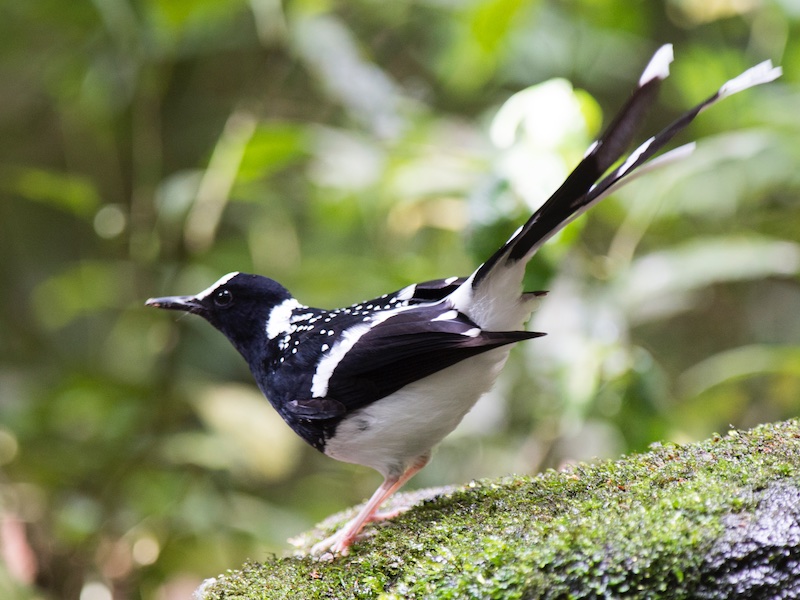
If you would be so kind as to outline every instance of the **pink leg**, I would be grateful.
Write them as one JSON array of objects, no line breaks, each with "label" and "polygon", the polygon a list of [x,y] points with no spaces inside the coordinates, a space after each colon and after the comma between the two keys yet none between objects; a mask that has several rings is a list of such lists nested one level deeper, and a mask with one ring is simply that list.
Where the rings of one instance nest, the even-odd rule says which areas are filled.
[{"label": "pink leg", "polygon": [[386,478],[359,513],[341,529],[332,536],[315,545],[311,550],[311,554],[320,554],[328,549],[335,554],[347,555],[350,547],[366,523],[375,520],[379,520],[387,517],[378,513],[378,509],[381,505],[386,500],[427,464],[430,457],[426,455],[417,459],[401,476]]}]

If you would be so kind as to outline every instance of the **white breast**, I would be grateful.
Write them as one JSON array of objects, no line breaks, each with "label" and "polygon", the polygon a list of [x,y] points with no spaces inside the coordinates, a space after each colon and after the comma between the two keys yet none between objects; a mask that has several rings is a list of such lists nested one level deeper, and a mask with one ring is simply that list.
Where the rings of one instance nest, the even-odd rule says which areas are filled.
[{"label": "white breast", "polygon": [[373,467],[385,477],[402,473],[414,459],[426,454],[458,425],[464,416],[495,381],[508,356],[510,348],[502,347],[470,358],[413,383],[382,399],[356,411],[339,424],[333,438],[326,443],[325,453],[338,460]]}]

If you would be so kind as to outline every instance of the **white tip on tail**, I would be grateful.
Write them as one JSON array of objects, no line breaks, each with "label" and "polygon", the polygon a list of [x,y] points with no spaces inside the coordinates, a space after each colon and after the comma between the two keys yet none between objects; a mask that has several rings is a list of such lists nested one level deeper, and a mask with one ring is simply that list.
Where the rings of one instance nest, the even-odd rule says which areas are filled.
[{"label": "white tip on tail", "polygon": [[720,88],[719,93],[720,99],[739,92],[754,86],[770,82],[781,76],[782,72],[781,67],[773,67],[772,62],[767,60],[747,70],[738,76],[728,81]]},{"label": "white tip on tail", "polygon": [[642,86],[653,79],[657,78],[663,80],[669,75],[669,66],[674,57],[672,44],[665,44],[658,49],[651,59],[639,80],[639,86]]}]

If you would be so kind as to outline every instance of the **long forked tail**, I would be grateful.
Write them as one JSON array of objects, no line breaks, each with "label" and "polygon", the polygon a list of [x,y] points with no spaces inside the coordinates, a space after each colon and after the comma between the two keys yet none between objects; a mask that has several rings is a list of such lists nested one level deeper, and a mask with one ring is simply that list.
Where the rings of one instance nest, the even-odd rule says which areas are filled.
[{"label": "long forked tail", "polygon": [[[646,114],[655,101],[662,81],[668,76],[673,54],[671,45],[664,45],[656,52],[641,76],[637,89],[600,137],[591,145],[584,157],[560,187],[500,249],[478,268],[469,281],[474,291],[497,268],[521,261],[526,262],[546,240],[592,205],[620,186],[647,170],[641,167],[692,121],[702,111],[725,97],[754,86],[772,81],[781,75],[781,67],[773,67],[771,61],[760,63],[724,84],[717,92],[685,113],[662,131],[646,141],[630,154],[624,162],[607,174],[608,169],[624,155]],[[647,165],[651,166],[685,156],[693,150],[695,144],[687,144],[664,154]]]}]

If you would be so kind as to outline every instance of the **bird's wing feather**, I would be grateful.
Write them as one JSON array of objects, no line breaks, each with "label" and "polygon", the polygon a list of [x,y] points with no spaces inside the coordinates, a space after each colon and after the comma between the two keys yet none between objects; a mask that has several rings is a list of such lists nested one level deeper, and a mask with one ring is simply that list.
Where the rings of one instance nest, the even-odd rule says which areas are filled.
[{"label": "bird's wing feather", "polygon": [[313,420],[323,420],[335,418],[343,416],[347,413],[347,409],[344,404],[332,398],[312,398],[308,399],[298,399],[292,400],[287,403],[287,410],[298,417]]},{"label": "bird's wing feather", "polygon": [[411,303],[434,302],[441,300],[456,289],[466,281],[466,277],[450,277],[452,278],[432,280],[416,284],[412,296]]},{"label": "bird's wing feather", "polygon": [[409,285],[401,289],[370,300],[363,301],[350,307],[363,306],[370,306],[385,310],[395,308],[399,306],[415,305],[426,303],[437,302],[450,294],[466,281],[466,277],[452,277],[448,278],[437,279]]},{"label": "bird's wing feather", "polygon": [[333,370],[328,385],[326,397],[335,398],[351,411],[389,395],[407,385],[468,358],[498,347],[544,335],[540,333],[521,331],[493,332],[481,330],[464,315],[437,304],[418,307],[397,313],[365,333],[342,358]]}]

